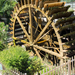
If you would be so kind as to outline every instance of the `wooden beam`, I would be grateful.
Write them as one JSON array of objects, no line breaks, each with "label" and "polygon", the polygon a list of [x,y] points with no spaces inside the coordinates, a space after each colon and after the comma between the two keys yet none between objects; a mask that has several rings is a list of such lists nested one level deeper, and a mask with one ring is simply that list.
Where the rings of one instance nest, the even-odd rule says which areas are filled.
[{"label": "wooden beam", "polygon": [[30,43],[24,40],[21,40],[22,43],[25,43],[31,45]]},{"label": "wooden beam", "polygon": [[56,2],[52,3],[46,3],[44,6],[44,8],[50,7],[61,6],[65,5],[66,2]]},{"label": "wooden beam", "polygon": [[30,42],[30,37],[27,32],[21,21],[18,16],[16,17],[21,27],[29,40]]},{"label": "wooden beam", "polygon": [[12,25],[14,24],[10,23],[9,22],[10,26],[14,26]]},{"label": "wooden beam", "polygon": [[43,48],[48,48],[59,49],[58,47],[45,47]]},{"label": "wooden beam", "polygon": [[40,33],[36,39],[33,43],[34,44],[37,42],[40,37],[45,31],[51,23],[51,21],[49,21]]},{"label": "wooden beam", "polygon": [[37,19],[34,15],[34,18],[40,29],[42,30],[42,26],[41,28],[42,25],[40,24],[43,22],[38,19],[38,22]]},{"label": "wooden beam", "polygon": [[23,4],[22,0],[21,1],[21,6],[22,8]]},{"label": "wooden beam", "polygon": [[32,19],[32,13],[30,5],[29,8],[29,18],[30,16],[29,20],[30,18],[30,22],[31,34],[31,44],[33,41],[33,28],[32,25],[33,27],[32,23],[33,25],[32,21],[33,17]]},{"label": "wooden beam", "polygon": [[[58,32],[56,26],[55,28],[55,23],[53,21],[52,25],[53,29],[54,29],[59,43],[60,53],[61,57],[63,57],[63,52],[62,41]],[[60,62],[61,66],[63,62],[63,59],[61,59]]]},{"label": "wooden beam", "polygon": [[17,5],[16,8],[17,13],[19,11]]},{"label": "wooden beam", "polygon": [[46,36],[52,29],[50,30],[43,35],[43,36],[39,38],[39,40]]},{"label": "wooden beam", "polygon": [[34,46],[34,50],[39,58],[43,61],[39,53],[35,47]]},{"label": "wooden beam", "polygon": [[19,2],[18,1],[18,6],[20,9],[21,6]]},{"label": "wooden beam", "polygon": [[10,30],[13,30],[13,27],[9,27]]},{"label": "wooden beam", "polygon": [[59,54],[50,50],[49,50],[37,45],[34,45],[32,46],[38,49],[48,53],[52,55],[56,56],[60,58],[61,58],[63,57]]},{"label": "wooden beam", "polygon": [[28,4],[29,6],[29,0],[27,0]]},{"label": "wooden beam", "polygon": [[48,40],[45,40],[37,42],[38,44],[46,42]]}]

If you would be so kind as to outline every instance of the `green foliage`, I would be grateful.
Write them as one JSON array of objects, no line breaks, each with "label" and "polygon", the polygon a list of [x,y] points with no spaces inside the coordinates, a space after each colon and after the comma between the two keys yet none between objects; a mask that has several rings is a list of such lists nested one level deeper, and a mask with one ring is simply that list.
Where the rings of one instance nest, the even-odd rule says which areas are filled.
[{"label": "green foliage", "polygon": [[8,71],[12,69],[16,69],[20,71],[20,72],[27,73],[30,75],[35,72],[40,70],[44,67],[40,66],[42,65],[40,61],[37,57],[31,58],[29,56],[28,52],[23,49],[22,47],[17,46],[15,47],[11,47],[7,50],[4,50],[0,52],[0,61],[5,67]]},{"label": "green foliage", "polygon": [[0,51],[2,51],[5,47],[5,46],[2,42],[1,40],[0,43]]},{"label": "green foliage", "polygon": [[16,3],[15,0],[0,0],[0,12],[4,14],[3,15],[9,16],[11,12],[12,9],[13,11],[13,7],[14,7]]},{"label": "green foliage", "polygon": [[27,74],[32,75],[33,75],[34,72],[38,72],[44,68],[42,63],[41,63],[39,58],[35,57],[28,60],[30,61],[28,61],[29,67],[26,69],[27,73]]},{"label": "green foliage", "polygon": [[4,22],[0,22],[0,51],[1,51],[6,47],[7,41],[8,36],[7,35],[8,25],[5,26]]},{"label": "green foliage", "polygon": [[8,35],[7,37],[7,35],[8,25],[5,25],[4,22],[0,22],[0,40],[4,43],[2,44],[6,43]]}]

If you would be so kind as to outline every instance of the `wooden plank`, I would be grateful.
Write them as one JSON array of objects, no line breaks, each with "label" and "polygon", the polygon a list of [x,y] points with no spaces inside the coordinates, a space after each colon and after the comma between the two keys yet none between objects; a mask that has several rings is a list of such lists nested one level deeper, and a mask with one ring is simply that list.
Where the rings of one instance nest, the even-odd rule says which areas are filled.
[{"label": "wooden plank", "polygon": [[23,43],[31,45],[30,43],[24,40],[21,40],[22,43],[23,41]]},{"label": "wooden plank", "polygon": [[45,31],[51,23],[51,21],[49,21],[40,33],[36,39],[33,43],[35,44],[38,40],[40,37]]},{"label": "wooden plank", "polygon": [[12,23],[8,23],[12,26],[14,25]]},{"label": "wooden plank", "polygon": [[44,8],[51,7],[61,6],[65,5],[66,2],[56,2],[52,3],[46,3],[44,6]]},{"label": "wooden plank", "polygon": [[21,6],[19,2],[18,1],[18,6],[20,9],[20,5]]},{"label": "wooden plank", "polygon": [[13,27],[9,27],[10,30],[13,30]]},{"label": "wooden plank", "polygon": [[[57,28],[55,27],[55,23],[53,21],[52,26],[55,32],[59,43],[60,53],[61,57],[63,57],[63,53],[62,40],[60,38],[60,36],[58,32],[57,33]],[[63,59],[61,59],[60,62],[61,66],[63,63]]]},{"label": "wooden plank", "polygon": [[60,54],[57,53],[50,50],[49,50],[37,45],[34,45],[32,46],[38,49],[48,53],[58,57],[61,58],[62,58]]},{"label": "wooden plank", "polygon": [[29,40],[30,42],[30,37],[22,23],[18,16],[16,17],[21,27]]},{"label": "wooden plank", "polygon": [[33,20],[32,15],[31,7],[29,7],[29,15],[30,23],[30,27],[31,33],[30,31],[31,35],[31,44],[33,41],[33,26],[32,28],[33,25],[32,18]]},{"label": "wooden plank", "polygon": [[24,0],[24,5],[26,5],[26,0]]},{"label": "wooden plank", "polygon": [[68,60],[68,75],[71,75],[71,62],[72,61]]},{"label": "wooden plank", "polygon": [[75,73],[75,54],[74,56],[74,75]]},{"label": "wooden plank", "polygon": [[65,12],[59,12],[57,13],[52,16],[52,20],[64,17],[68,17],[72,15],[73,13],[73,11],[69,12],[63,11]]},{"label": "wooden plank", "polygon": [[23,4],[22,0],[21,1],[21,6],[22,8]]},{"label": "wooden plank", "polygon": [[44,1],[43,4],[49,3],[58,2],[60,1],[58,0],[51,0],[49,1]]},{"label": "wooden plank", "polygon": [[35,0],[35,5],[38,6],[39,2],[39,0]]},{"label": "wooden plank", "polygon": [[46,42],[48,40],[45,40],[37,42],[38,44]]},{"label": "wooden plank", "polygon": [[17,13],[19,11],[17,5],[16,8]]},{"label": "wooden plank", "polygon": [[46,36],[51,30],[51,28],[49,31],[44,34],[44,35],[39,38],[39,40]]},{"label": "wooden plank", "polygon": [[[65,6],[66,7],[64,7],[64,6],[55,8],[53,7],[52,9],[50,8],[47,14],[49,15],[49,16],[59,12],[63,12],[68,10],[70,6]],[[45,12],[47,9],[44,9]]]},{"label": "wooden plank", "polygon": [[10,19],[11,22],[14,22],[14,19]]},{"label": "wooden plank", "polygon": [[42,60],[40,61],[43,61],[39,53],[35,47],[34,50],[39,58]]},{"label": "wooden plank", "polygon": [[57,25],[61,24],[68,22],[71,22],[75,20],[75,15],[74,17],[70,17],[62,19],[60,19],[56,22],[55,26],[59,26]]}]

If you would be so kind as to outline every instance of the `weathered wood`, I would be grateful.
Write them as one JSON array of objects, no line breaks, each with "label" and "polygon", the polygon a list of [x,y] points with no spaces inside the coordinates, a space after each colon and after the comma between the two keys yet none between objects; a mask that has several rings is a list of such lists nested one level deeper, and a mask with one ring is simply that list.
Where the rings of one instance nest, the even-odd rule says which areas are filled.
[{"label": "weathered wood", "polygon": [[68,22],[73,21],[75,20],[75,15],[74,17],[64,18],[65,19],[60,19],[56,22],[55,26],[59,26],[57,25]]},{"label": "weathered wood", "polygon": [[43,36],[39,38],[39,40],[46,36],[51,30],[50,30],[44,34],[43,35]]},{"label": "weathered wood", "polygon": [[65,5],[66,2],[55,2],[53,3],[48,3],[44,5],[44,8],[52,7],[57,6],[61,6]]},{"label": "weathered wood", "polygon": [[12,23],[8,23],[12,26],[14,25]]},{"label": "weathered wood", "polygon": [[57,13],[52,16],[52,20],[64,17],[68,17],[72,15],[73,13],[73,11],[69,12],[68,12],[64,11],[66,12],[61,12]]},{"label": "weathered wood", "polygon": [[26,5],[26,0],[24,0],[24,5]]},{"label": "weathered wood", "polygon": [[39,2],[39,0],[35,0],[35,5],[38,6]]},{"label": "weathered wood", "polygon": [[35,47],[34,50],[39,58],[42,60],[40,61],[43,61],[39,53]]},{"label": "weathered wood", "polygon": [[[52,8],[51,10],[49,9],[48,15],[52,15],[59,12],[63,12],[68,10],[70,6],[64,6],[66,7],[63,6],[61,7]],[[46,9],[43,10],[46,11]]]},{"label": "weathered wood", "polygon": [[34,45],[32,46],[38,49],[48,53],[58,57],[61,58],[63,57],[59,54],[50,50],[49,50],[37,45]]},{"label": "weathered wood", "polygon": [[18,7],[16,5],[16,10],[18,13]]},{"label": "weathered wood", "polygon": [[75,23],[71,24],[70,24],[63,26],[65,27],[60,27],[60,28],[59,32],[63,30],[68,28],[73,27],[75,26]]},{"label": "weathered wood", "polygon": [[68,75],[71,75],[71,62],[72,61],[68,60]]},{"label": "weathered wood", "polygon": [[35,44],[43,33],[44,33],[48,26],[50,25],[51,21],[49,21],[40,33],[36,39],[33,43]]},{"label": "weathered wood", "polygon": [[21,6],[19,2],[18,1],[18,6],[20,9]]},{"label": "weathered wood", "polygon": [[43,4],[49,3],[58,2],[58,0],[52,0],[48,1],[44,1]]},{"label": "weathered wood", "polygon": [[28,38],[30,42],[30,37],[27,32],[20,20],[18,16],[16,17],[21,27]]},{"label": "weathered wood", "polygon": [[10,19],[11,22],[15,22],[14,21],[13,17],[12,19]]},{"label": "weathered wood", "polygon": [[13,31],[10,31],[12,32],[8,32],[11,34],[13,34]]},{"label": "weathered wood", "polygon": [[43,2],[41,0],[39,3],[39,7],[42,8],[43,6]]},{"label": "weathered wood", "polygon": [[30,23],[30,27],[31,33],[30,31],[31,35],[31,44],[33,41],[33,26],[32,28],[33,25],[32,18],[33,20],[32,15],[31,7],[29,7],[29,11]]},{"label": "weathered wood", "polygon": [[68,33],[62,36],[61,38],[73,35],[75,35],[75,31]]},{"label": "weathered wood", "polygon": [[37,42],[38,44],[46,42],[48,40],[45,40]]},{"label": "weathered wood", "polygon": [[13,30],[13,27],[9,27],[10,30]]}]

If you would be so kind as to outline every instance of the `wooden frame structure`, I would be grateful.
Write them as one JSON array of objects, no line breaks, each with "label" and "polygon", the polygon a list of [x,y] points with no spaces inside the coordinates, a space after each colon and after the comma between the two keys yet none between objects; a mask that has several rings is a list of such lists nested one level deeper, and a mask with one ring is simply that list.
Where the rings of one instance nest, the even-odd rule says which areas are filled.
[{"label": "wooden frame structure", "polygon": [[[13,35],[12,37],[13,39],[14,45],[15,45],[20,42],[33,49],[36,54],[41,60],[45,60],[44,59],[43,55],[44,56],[48,59],[51,59],[52,56],[49,55],[53,55],[53,58],[54,60],[59,59],[62,65],[63,61],[64,55],[64,52],[66,52],[68,48],[71,48],[71,45],[67,45],[63,40],[65,36],[66,41],[67,41],[72,44],[74,42],[70,42],[73,40],[69,40],[69,37],[66,37],[74,34],[74,30],[71,34],[71,29],[69,29],[70,33],[68,32],[64,34],[66,35],[64,35],[61,33],[65,31],[64,30],[69,28],[68,26],[72,27],[72,26],[74,27],[75,26],[74,22],[71,26],[71,24],[75,19],[75,17],[71,17],[70,19],[70,17],[73,12],[74,11],[68,12],[67,11],[70,6],[64,6],[65,4],[65,2],[59,2],[59,0],[56,0],[52,3],[51,4],[52,0],[51,1],[51,2],[47,0],[48,1],[38,0],[21,0],[20,3],[18,3],[14,9],[15,10],[11,13],[13,13],[10,25],[10,30],[13,30],[9,33]],[[20,36],[23,34],[23,37],[17,37],[16,34]],[[54,20],[55,20],[58,19],[55,23]],[[46,22],[44,21],[45,19],[46,21]],[[52,62],[50,60],[48,61]],[[63,48],[65,47],[66,49]],[[26,20],[27,18],[27,22]],[[28,40],[25,40],[26,39]],[[42,58],[43,56],[43,59]]]}]

